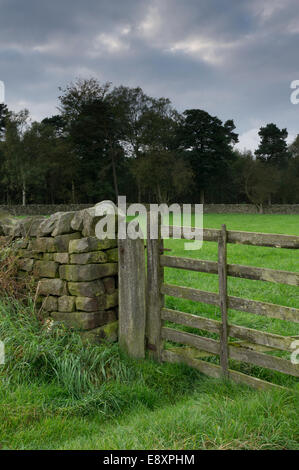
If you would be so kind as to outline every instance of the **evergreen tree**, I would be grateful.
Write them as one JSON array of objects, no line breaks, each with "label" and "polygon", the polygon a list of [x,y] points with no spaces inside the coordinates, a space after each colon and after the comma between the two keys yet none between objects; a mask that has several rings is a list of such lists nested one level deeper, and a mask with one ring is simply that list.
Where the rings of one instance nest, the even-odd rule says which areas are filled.
[{"label": "evergreen tree", "polygon": [[259,135],[261,140],[258,148],[255,152],[257,159],[265,163],[267,163],[280,168],[286,167],[288,163],[290,157],[290,153],[287,146],[286,140],[288,136],[288,132],[285,128],[280,130],[275,124],[271,123],[265,126],[260,128]]},{"label": "evergreen tree", "polygon": [[223,124],[221,120],[215,116],[211,116],[208,112],[198,109],[190,109],[183,112],[184,118],[178,132],[178,139],[179,147],[185,151],[187,155],[195,175],[195,182],[198,192],[200,192],[200,200],[204,203],[204,193],[208,192],[213,203],[216,202],[224,183],[229,177],[230,166],[235,158],[232,145],[238,142],[238,135],[234,132],[235,126],[233,120],[228,120]]}]

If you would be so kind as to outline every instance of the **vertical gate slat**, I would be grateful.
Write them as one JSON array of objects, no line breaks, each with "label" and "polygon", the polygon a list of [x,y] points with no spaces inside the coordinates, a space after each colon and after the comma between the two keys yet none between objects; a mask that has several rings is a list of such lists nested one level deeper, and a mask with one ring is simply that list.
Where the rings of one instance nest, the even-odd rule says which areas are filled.
[{"label": "vertical gate slat", "polygon": [[[147,347],[149,354],[149,356],[158,361],[161,361],[163,342],[161,336],[162,321],[161,318],[161,309],[164,303],[164,297],[161,293],[161,287],[163,282],[164,270],[160,263],[160,256],[163,249],[163,241],[161,237],[161,214],[150,214],[148,211],[147,220],[147,318],[146,327]],[[150,232],[150,217],[152,217],[152,223],[158,223],[158,239],[151,239]]]},{"label": "vertical gate slat", "polygon": [[221,313],[222,323],[221,327],[220,342],[220,364],[222,368],[222,373],[225,378],[229,378],[228,365],[228,324],[227,301],[227,236],[226,225],[223,225],[219,234],[218,247],[218,264],[219,286],[219,298]]},{"label": "vertical gate slat", "polygon": [[146,280],[145,263],[144,240],[140,239],[133,240],[128,238],[124,240],[119,240],[119,342],[120,348],[133,358],[145,358],[145,335],[146,313]]}]

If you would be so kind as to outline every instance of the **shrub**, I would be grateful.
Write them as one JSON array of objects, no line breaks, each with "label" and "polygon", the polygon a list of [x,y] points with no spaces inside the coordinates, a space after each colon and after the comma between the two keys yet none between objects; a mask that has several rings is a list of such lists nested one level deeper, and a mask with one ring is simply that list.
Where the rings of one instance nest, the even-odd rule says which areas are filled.
[{"label": "shrub", "polygon": [[18,271],[18,263],[19,257],[12,243],[0,240],[0,297],[4,297],[12,299],[27,300],[28,296],[32,295],[33,287],[33,282],[31,277],[26,272],[21,277]]}]

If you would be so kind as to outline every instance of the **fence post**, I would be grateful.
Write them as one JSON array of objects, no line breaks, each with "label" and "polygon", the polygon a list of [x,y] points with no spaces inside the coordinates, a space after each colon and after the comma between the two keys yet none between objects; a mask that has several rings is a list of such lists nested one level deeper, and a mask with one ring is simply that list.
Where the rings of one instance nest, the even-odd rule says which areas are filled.
[{"label": "fence post", "polygon": [[220,364],[222,368],[222,373],[225,378],[229,378],[228,365],[228,326],[227,303],[227,238],[226,225],[222,225],[222,227],[219,235],[218,246],[218,264],[219,286],[219,300],[221,312],[222,323],[221,327],[220,342]]},{"label": "fence post", "polygon": [[[161,357],[163,346],[163,342],[161,336],[162,321],[161,318],[161,309],[164,303],[164,297],[161,293],[161,287],[163,282],[164,270],[160,263],[160,256],[163,250],[163,240],[161,237],[161,215],[159,214],[155,215],[148,212],[147,217],[147,317],[146,326],[147,348],[149,352],[149,356],[158,361],[161,361]],[[150,220],[152,216],[152,223],[158,223],[158,239],[151,239],[150,232]]]},{"label": "fence post", "polygon": [[145,335],[146,313],[146,287],[145,264],[144,240],[138,238],[134,240],[127,238],[128,239],[118,241],[119,261],[119,342],[120,348],[133,358],[145,358]]}]

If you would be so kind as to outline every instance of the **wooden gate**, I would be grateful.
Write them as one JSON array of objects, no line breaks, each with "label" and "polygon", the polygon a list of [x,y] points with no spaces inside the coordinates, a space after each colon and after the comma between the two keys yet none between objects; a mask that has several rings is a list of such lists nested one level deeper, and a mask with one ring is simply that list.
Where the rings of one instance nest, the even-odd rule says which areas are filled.
[{"label": "wooden gate", "polygon": [[[299,366],[286,359],[266,354],[270,351],[286,351],[292,353],[292,344],[295,338],[230,324],[227,310],[232,309],[257,315],[299,323],[299,309],[263,302],[230,296],[227,293],[227,276],[299,286],[299,273],[289,272],[227,263],[227,243],[231,243],[299,250],[299,237],[286,235],[231,231],[227,231],[224,224],[221,229],[203,229],[203,241],[218,243],[218,262],[171,256],[166,255],[161,237],[156,240],[147,239],[147,271],[146,346],[150,356],[158,361],[184,363],[211,377],[223,377],[258,388],[279,387],[271,383],[229,368],[229,359],[250,364],[294,376],[299,378]],[[164,282],[164,267],[182,269],[219,275],[219,293],[214,293],[192,288],[166,284]],[[166,295],[219,306],[221,310],[221,322],[204,317],[166,308],[163,301]],[[213,339],[164,326],[166,321],[218,334],[219,340]],[[220,357],[220,365],[195,358],[189,351],[193,348]],[[189,350],[179,347],[172,349],[164,349],[164,341],[168,341],[191,347]],[[255,345],[262,346],[266,352],[255,351]],[[236,343],[229,341],[230,337],[240,340]],[[174,233],[175,227],[169,227],[170,233]],[[298,251],[293,253],[298,257]],[[246,344],[253,347],[249,349]]]}]

